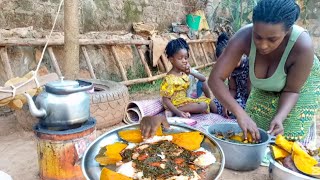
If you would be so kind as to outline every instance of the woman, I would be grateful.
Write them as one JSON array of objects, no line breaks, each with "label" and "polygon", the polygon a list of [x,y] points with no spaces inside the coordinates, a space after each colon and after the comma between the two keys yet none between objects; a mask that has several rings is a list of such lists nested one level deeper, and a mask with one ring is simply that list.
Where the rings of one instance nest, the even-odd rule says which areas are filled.
[{"label": "woman", "polygon": [[[209,86],[218,100],[237,117],[238,124],[243,129],[245,136],[249,131],[255,140],[261,139],[257,127],[264,129],[273,135],[282,134],[289,140],[300,140],[305,144],[314,139],[315,135],[315,130],[311,128],[315,126],[315,115],[319,109],[320,93],[320,64],[313,51],[312,40],[306,31],[299,26],[293,25],[300,15],[300,7],[292,0],[260,0],[253,11],[253,24],[245,26],[237,32],[229,42],[226,48],[214,67],[208,80]],[[247,102],[246,110],[243,110],[230,94],[223,81],[227,78],[237,65],[239,60],[243,54],[249,56],[249,74],[252,88],[251,93]]]}]

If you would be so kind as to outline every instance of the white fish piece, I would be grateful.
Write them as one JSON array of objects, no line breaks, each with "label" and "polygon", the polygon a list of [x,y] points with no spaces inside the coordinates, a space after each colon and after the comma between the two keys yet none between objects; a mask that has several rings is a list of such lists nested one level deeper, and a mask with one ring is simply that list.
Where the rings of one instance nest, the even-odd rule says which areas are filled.
[{"label": "white fish piece", "polygon": [[133,168],[132,163],[134,162],[130,161],[128,162],[123,164],[119,167],[118,167],[116,171],[121,174],[131,178],[135,178],[134,177],[136,173],[135,172],[135,168]]},{"label": "white fish piece", "polygon": [[206,153],[201,155],[196,159],[195,159],[194,163],[199,166],[202,167],[206,167],[216,162],[216,159],[214,155],[210,152],[201,147],[197,150],[194,152],[201,151],[205,152]]},{"label": "white fish piece", "polygon": [[158,154],[156,155],[162,159],[162,160],[165,159],[165,156],[163,152],[160,153],[162,154]]},{"label": "white fish piece", "polygon": [[149,147],[149,145],[148,144],[144,144],[140,146],[137,148],[140,150],[142,150]]},{"label": "white fish piece", "polygon": [[139,153],[136,152],[132,154],[132,159],[137,159],[139,157]]}]

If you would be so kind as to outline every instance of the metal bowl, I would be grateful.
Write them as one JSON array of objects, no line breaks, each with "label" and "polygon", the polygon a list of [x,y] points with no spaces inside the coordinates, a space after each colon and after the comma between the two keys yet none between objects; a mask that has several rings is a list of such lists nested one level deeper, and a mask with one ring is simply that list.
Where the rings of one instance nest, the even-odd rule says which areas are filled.
[{"label": "metal bowl", "polygon": [[236,133],[242,132],[242,130],[237,123],[219,123],[206,127],[208,134],[212,136],[214,140],[216,140],[221,147],[225,154],[226,162],[225,166],[226,168],[238,171],[248,171],[256,169],[259,167],[265,155],[268,146],[271,140],[271,138],[264,130],[260,129],[259,130],[261,138],[261,143],[257,144],[246,144],[236,143],[220,139],[214,136],[214,132],[218,132],[227,133],[227,131],[231,130]]},{"label": "metal bowl", "polygon": [[269,177],[274,180],[320,180],[315,178],[314,178],[298,173],[286,168],[274,160],[271,154],[272,153],[268,153],[268,159],[270,160],[269,169]]},{"label": "metal bowl", "polygon": [[[95,161],[95,157],[98,153],[101,148],[102,147],[115,142],[123,141],[118,137],[118,131],[130,129],[135,129],[139,128],[139,124],[131,124],[115,129],[111,131],[107,132],[99,137],[93,142],[89,146],[84,154],[82,159],[81,166],[83,174],[86,179],[95,180],[99,180],[102,167]],[[209,151],[214,155],[216,159],[216,163],[213,164],[208,167],[205,172],[206,176],[206,180],[218,179],[221,175],[224,168],[225,162],[225,157],[223,152],[221,148],[216,141],[204,132],[200,131],[204,136],[204,139],[200,146]],[[198,130],[189,126],[173,124],[171,124],[170,129],[165,131],[164,133],[167,134],[183,132],[198,131]],[[116,166],[114,165],[109,165],[106,167],[112,170],[115,170]]]}]

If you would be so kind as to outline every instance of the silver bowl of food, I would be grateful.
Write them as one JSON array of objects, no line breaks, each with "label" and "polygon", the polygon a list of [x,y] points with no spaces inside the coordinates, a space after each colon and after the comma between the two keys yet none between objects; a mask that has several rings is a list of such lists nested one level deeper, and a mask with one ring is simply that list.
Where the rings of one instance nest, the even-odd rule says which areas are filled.
[{"label": "silver bowl of food", "polygon": [[272,153],[268,153],[268,159],[270,160],[269,169],[269,177],[274,180],[319,180],[319,179],[308,176],[305,175],[297,172],[295,172],[285,167],[276,161],[274,159],[271,154]]},{"label": "silver bowl of food", "polygon": [[[99,152],[101,148],[109,144],[116,142],[120,142],[123,141],[119,138],[118,133],[119,131],[133,129],[138,129],[140,124],[131,124],[115,129],[111,131],[107,132],[99,137],[89,146],[84,154],[82,159],[81,166],[83,174],[86,179],[95,180],[99,180],[101,171],[103,167],[96,162],[95,157]],[[197,131],[201,132],[204,136],[204,138],[201,144],[201,147],[210,152],[214,155],[216,159],[215,163],[208,166],[205,170],[205,174],[206,174],[204,179],[209,180],[218,179],[221,175],[224,168],[225,162],[225,157],[223,152],[221,148],[215,140],[205,133],[189,126],[183,125],[171,124],[169,130],[164,131],[164,134],[170,134],[184,132]],[[106,167],[111,170],[115,171],[116,167],[115,165],[107,165]]]},{"label": "silver bowl of food", "polygon": [[242,130],[237,123],[218,123],[213,125],[205,127],[203,128],[207,129],[207,133],[215,139],[218,142],[225,154],[226,158],[226,162],[225,166],[226,168],[238,171],[248,171],[256,169],[259,167],[265,155],[268,145],[272,142],[273,137],[269,136],[265,130],[259,129],[260,134],[261,138],[261,142],[257,144],[247,144],[235,142],[231,142],[226,140],[221,139],[215,136],[215,133],[218,132],[225,134],[231,131],[236,134],[242,132]]}]

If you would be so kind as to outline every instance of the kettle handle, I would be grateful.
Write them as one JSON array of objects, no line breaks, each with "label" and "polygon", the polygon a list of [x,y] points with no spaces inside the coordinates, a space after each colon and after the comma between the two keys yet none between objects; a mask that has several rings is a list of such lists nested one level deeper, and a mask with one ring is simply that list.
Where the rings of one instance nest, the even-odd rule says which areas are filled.
[{"label": "kettle handle", "polygon": [[[55,94],[61,95],[65,95],[69,94],[74,93],[85,91],[91,90],[93,87],[93,83],[81,80],[75,80],[79,82],[80,87],[76,88],[71,88],[69,89],[56,87],[46,86],[46,89],[51,92]],[[84,86],[81,86],[82,85]]]}]

